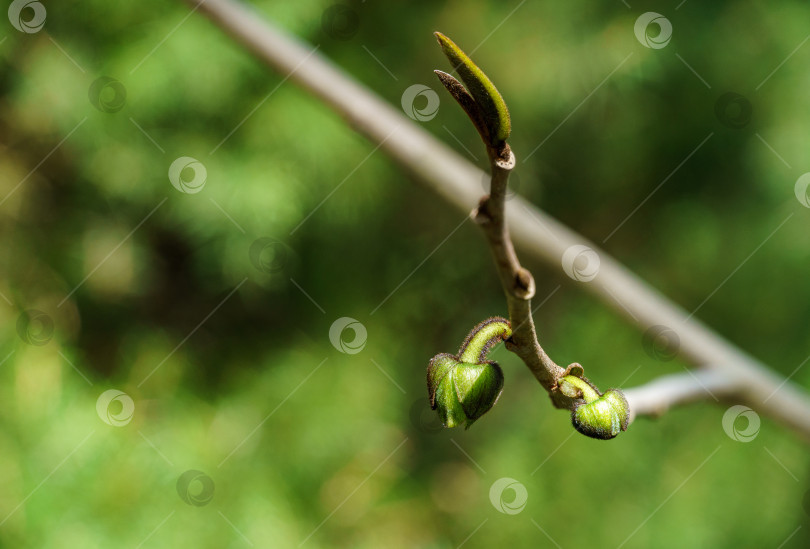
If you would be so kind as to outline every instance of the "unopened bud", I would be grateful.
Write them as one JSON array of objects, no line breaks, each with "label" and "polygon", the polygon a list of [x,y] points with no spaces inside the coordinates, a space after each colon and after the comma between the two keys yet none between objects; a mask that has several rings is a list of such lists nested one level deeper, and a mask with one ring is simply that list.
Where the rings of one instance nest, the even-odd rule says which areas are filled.
[{"label": "unopened bud", "polygon": [[589,437],[606,440],[613,438],[627,429],[629,420],[629,404],[620,389],[611,389],[602,394],[590,383],[578,377],[568,375],[559,380],[558,385],[561,392],[567,396],[585,401],[576,403],[572,415],[572,423],[576,430]]},{"label": "unopened bud", "polygon": [[509,322],[502,318],[491,318],[477,325],[467,337],[457,356],[446,353],[437,354],[430,362],[427,372],[427,383],[431,408],[437,410],[442,421],[446,427],[454,427],[464,424],[467,428],[495,405],[502,391],[504,383],[504,376],[498,364],[492,361],[486,361],[487,352],[498,342],[512,336]]}]

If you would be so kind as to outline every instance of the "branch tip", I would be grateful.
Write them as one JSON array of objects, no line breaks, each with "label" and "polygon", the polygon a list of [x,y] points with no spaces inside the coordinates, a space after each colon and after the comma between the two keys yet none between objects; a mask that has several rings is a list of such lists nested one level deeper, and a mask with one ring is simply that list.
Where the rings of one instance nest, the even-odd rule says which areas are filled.
[{"label": "branch tip", "polygon": [[488,146],[497,147],[502,145],[510,135],[511,129],[511,122],[508,109],[501,95],[487,76],[453,41],[440,32],[433,32],[444,53],[467,87],[468,93],[472,98],[479,111],[486,129],[486,137],[482,131],[482,137]]},{"label": "branch tip", "polygon": [[508,144],[504,142],[502,146],[499,149],[495,150],[494,165],[501,170],[511,171],[516,166],[516,158]]}]

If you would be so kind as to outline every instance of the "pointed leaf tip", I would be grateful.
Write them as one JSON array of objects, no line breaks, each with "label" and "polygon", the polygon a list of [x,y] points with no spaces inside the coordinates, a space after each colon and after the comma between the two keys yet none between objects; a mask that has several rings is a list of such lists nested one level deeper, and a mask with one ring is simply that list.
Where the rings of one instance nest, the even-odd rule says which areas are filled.
[{"label": "pointed leaf tip", "polygon": [[[436,31],[434,34],[444,53],[467,87],[470,95],[479,106],[483,114],[489,137],[487,143],[491,146],[501,145],[508,138],[511,132],[511,122],[509,112],[505,102],[495,86],[486,75],[455,43],[442,33]],[[479,131],[485,139],[484,132]]]},{"label": "pointed leaf tip", "polygon": [[462,108],[473,123],[484,142],[491,143],[490,133],[485,114],[482,109],[460,82],[450,74],[439,70],[434,70],[441,83],[448,91]]}]

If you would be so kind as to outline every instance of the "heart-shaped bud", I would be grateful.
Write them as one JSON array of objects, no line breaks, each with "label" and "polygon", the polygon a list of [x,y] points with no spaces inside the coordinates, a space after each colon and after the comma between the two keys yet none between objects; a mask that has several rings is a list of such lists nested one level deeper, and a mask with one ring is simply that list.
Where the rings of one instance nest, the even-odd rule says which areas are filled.
[{"label": "heart-shaped bud", "polygon": [[497,363],[486,360],[486,356],[491,348],[498,342],[512,336],[509,322],[502,318],[491,318],[477,325],[467,337],[457,356],[446,353],[437,354],[431,360],[427,370],[427,384],[430,400],[431,408],[437,410],[442,421],[446,427],[455,427],[465,423],[466,429],[495,405],[502,391],[504,383],[504,377],[501,369]]},{"label": "heart-shaped bud", "polygon": [[437,410],[442,421],[446,427],[454,427],[465,424],[467,428],[494,406],[500,395],[504,382],[502,371],[496,362],[486,362],[482,364],[469,364],[458,361],[451,355],[437,355],[438,361],[431,361],[431,366],[428,371],[428,381],[432,408]]},{"label": "heart-shaped bud", "polygon": [[579,432],[593,438],[608,440],[613,438],[627,429],[629,414],[629,407],[626,399],[620,389],[610,389],[593,402],[577,405],[572,414],[572,423]]},{"label": "heart-shaped bud", "polygon": [[561,392],[567,396],[584,400],[575,404],[572,414],[572,423],[576,430],[589,437],[606,440],[613,438],[627,429],[629,418],[629,404],[620,389],[611,389],[602,394],[590,383],[580,378],[568,375],[559,380],[558,385]]}]

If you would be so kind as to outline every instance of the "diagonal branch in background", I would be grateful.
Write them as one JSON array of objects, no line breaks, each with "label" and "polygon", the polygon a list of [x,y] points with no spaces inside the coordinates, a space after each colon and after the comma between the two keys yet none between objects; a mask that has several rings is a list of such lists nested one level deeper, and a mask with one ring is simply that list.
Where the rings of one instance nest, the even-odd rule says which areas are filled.
[{"label": "diagonal branch in background", "polygon": [[[682,308],[668,300],[591,242],[518,196],[506,203],[507,224],[516,247],[529,257],[560,268],[562,255],[572,246],[584,245],[598,252],[600,260],[598,284],[585,284],[584,288],[594,293],[608,305],[643,329],[658,325],[677,327],[681,357],[707,370],[699,373],[713,376],[710,389],[725,400],[743,403],[789,427],[810,441],[810,397],[797,386],[789,382],[694,318],[690,319]],[[271,24],[251,8],[234,0],[205,0],[198,9],[230,36],[279,73],[288,74],[300,64],[291,79],[342,116],[351,126],[378,145],[396,128],[399,128],[380,148],[425,186],[462,212],[468,212],[477,206],[483,172],[318,54],[309,55],[313,48]],[[664,377],[625,392],[634,416],[656,415],[672,406],[710,396],[690,375]],[[196,0],[184,0],[191,6],[197,6]],[[777,389],[776,397],[768,398]]]}]

